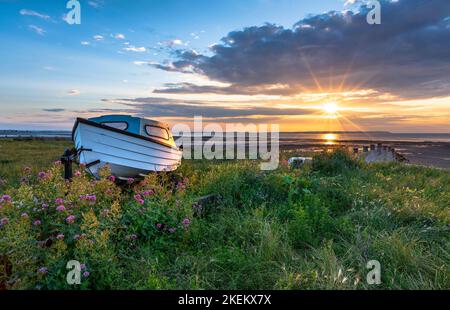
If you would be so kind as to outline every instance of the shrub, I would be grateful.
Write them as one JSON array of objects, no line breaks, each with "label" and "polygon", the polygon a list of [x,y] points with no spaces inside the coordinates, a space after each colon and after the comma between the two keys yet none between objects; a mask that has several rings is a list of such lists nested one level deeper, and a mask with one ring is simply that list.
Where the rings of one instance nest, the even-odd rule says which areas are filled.
[{"label": "shrub", "polygon": [[324,240],[330,237],[333,229],[333,220],[328,209],[319,198],[310,194],[306,194],[300,202],[293,206],[293,217],[289,224],[289,237],[294,247],[317,246]]},{"label": "shrub", "polygon": [[117,186],[110,174],[108,167],[102,169],[99,181],[89,178],[82,169],[76,171],[74,178],[69,182],[63,179],[61,162],[57,162],[52,168],[32,176],[27,168],[27,176],[18,188],[2,196],[0,212],[0,267],[3,271],[0,275],[1,286],[10,289],[21,288],[56,289],[68,287],[66,280],[66,263],[71,260],[78,260],[83,266],[81,288],[111,289],[120,287],[125,271],[120,263],[119,253],[132,253],[142,244],[149,242],[166,245],[187,233],[192,220],[191,200],[184,194],[188,183],[187,179],[176,175],[170,179],[165,175],[154,174],[137,184],[131,184],[123,189]]},{"label": "shrub", "polygon": [[335,151],[330,153],[328,152],[324,152],[318,155],[314,156],[312,164],[312,170],[320,173],[324,175],[331,175],[329,176],[346,173],[345,172],[354,170],[359,167],[359,163],[353,158],[349,152],[343,149],[338,149]]}]

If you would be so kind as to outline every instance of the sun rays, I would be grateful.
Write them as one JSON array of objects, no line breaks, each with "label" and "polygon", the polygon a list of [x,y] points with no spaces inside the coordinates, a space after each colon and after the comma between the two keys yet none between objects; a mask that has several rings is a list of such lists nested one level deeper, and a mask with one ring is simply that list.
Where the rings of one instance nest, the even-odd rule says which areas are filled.
[{"label": "sun rays", "polygon": [[[313,110],[318,111],[311,115],[318,123],[322,123],[322,131],[330,132],[322,137],[332,145],[339,137],[332,132],[341,131],[355,131],[364,132],[365,130],[351,120],[356,117],[361,117],[356,114],[361,113],[360,109],[357,109],[349,103],[356,97],[361,96],[369,96],[371,90],[364,90],[365,81],[361,81],[356,85],[346,85],[346,82],[351,73],[354,62],[354,57],[352,57],[350,62],[345,70],[343,74],[336,74],[336,69],[330,66],[328,80],[326,84],[322,86],[320,75],[314,71],[307,58],[302,53],[301,58],[309,74],[315,89],[307,89],[306,93],[312,97],[317,96],[318,100],[314,100],[310,106]],[[301,96],[305,90],[303,86]],[[360,95],[361,91],[364,94]]]},{"label": "sun rays", "polygon": [[333,118],[339,117],[338,116],[339,107],[338,104],[335,102],[325,102],[322,107],[322,109],[328,117]]}]

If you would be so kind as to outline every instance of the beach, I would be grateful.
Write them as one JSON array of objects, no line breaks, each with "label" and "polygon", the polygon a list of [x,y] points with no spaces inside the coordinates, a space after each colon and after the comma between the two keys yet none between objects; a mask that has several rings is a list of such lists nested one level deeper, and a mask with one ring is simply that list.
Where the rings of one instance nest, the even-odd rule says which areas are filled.
[{"label": "beach", "polygon": [[418,142],[396,141],[338,141],[331,144],[326,141],[318,141],[320,140],[300,143],[281,142],[279,147],[283,150],[296,150],[300,153],[317,153],[326,150],[330,150],[342,147],[351,149],[358,146],[361,150],[365,146],[381,143],[386,146],[394,148],[396,152],[402,155],[407,159],[409,164],[414,164],[437,168],[450,169],[450,142]]}]

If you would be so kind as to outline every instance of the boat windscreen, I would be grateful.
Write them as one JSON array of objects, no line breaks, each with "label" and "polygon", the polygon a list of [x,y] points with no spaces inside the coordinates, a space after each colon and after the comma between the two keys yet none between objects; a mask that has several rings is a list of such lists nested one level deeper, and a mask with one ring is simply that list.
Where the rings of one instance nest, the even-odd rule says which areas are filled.
[{"label": "boat windscreen", "polygon": [[106,126],[122,130],[127,130],[128,126],[128,123],[126,122],[101,122],[101,124]]},{"label": "boat windscreen", "polygon": [[169,140],[169,134],[167,130],[167,129],[161,127],[150,125],[146,125],[145,128],[146,133],[151,137],[155,137],[167,140]]}]

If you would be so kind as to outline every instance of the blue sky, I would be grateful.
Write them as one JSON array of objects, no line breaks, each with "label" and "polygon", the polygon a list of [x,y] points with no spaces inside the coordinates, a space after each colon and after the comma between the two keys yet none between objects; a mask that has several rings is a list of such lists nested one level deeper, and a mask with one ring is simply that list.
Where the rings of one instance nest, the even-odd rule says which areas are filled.
[{"label": "blue sky", "polygon": [[[264,27],[266,22],[283,29],[291,29],[296,22],[335,10],[340,12],[347,9],[343,0],[304,1],[296,0],[224,0],[213,1],[195,0],[190,1],[176,0],[163,1],[81,0],[81,25],[69,25],[62,19],[67,12],[65,0],[20,1],[0,0],[0,101],[3,117],[0,121],[0,129],[69,129],[76,116],[90,116],[111,111],[152,117],[152,111],[158,108],[155,117],[170,121],[184,116],[164,113],[158,107],[150,106],[159,97],[164,104],[174,106],[181,102],[196,100],[201,104],[215,105],[214,108],[222,108],[232,103],[237,107],[258,105],[265,107],[272,105],[274,100],[289,105],[293,99],[292,94],[288,96],[271,96],[264,93],[250,95],[241,91],[225,93],[214,91],[210,93],[189,91],[178,93],[163,91],[174,84],[177,89],[188,83],[204,86],[246,85],[254,81],[243,80],[237,83],[221,73],[204,70],[206,64],[190,63],[195,72],[186,73],[184,69],[176,67],[177,61],[185,61],[183,52],[192,52],[212,59],[220,53],[210,47],[216,44],[224,44],[220,40],[235,31],[245,34],[244,27]],[[377,88],[361,88],[369,92],[373,89],[388,95],[396,92],[375,84]],[[440,124],[446,120],[439,120],[436,128],[425,124],[424,131],[440,131]],[[395,100],[417,100],[396,94]],[[308,101],[298,93],[295,98],[302,97],[296,101],[304,103]],[[258,119],[268,119],[266,114],[257,112]],[[297,108],[307,111],[311,110],[306,103]],[[246,62],[251,62],[258,57],[251,54]],[[376,124],[366,123],[369,129],[377,128]],[[218,70],[226,70],[227,64]],[[306,78],[313,79],[311,73]],[[213,114],[217,118],[220,113]]]},{"label": "blue sky", "polygon": [[[342,8],[342,1],[273,1],[267,0],[185,1],[181,0],[141,1],[106,0],[102,1],[81,1],[82,25],[69,25],[61,19],[66,12],[66,1],[29,1],[0,1],[0,42],[3,47],[0,51],[0,101],[4,112],[12,117],[30,112],[37,113],[42,109],[84,109],[104,107],[100,99],[114,97],[148,95],[150,89],[164,83],[178,81],[177,77],[155,69],[143,68],[132,63],[138,61],[164,61],[171,49],[162,49],[169,41],[181,40],[185,46],[203,51],[210,45],[216,43],[231,30],[239,29],[247,25],[261,25],[268,22],[290,26],[306,14],[324,11],[335,8]],[[0,128],[22,128],[24,124],[12,122],[0,124]],[[44,122],[25,126],[52,128],[60,125]],[[126,45],[146,48],[145,52],[125,51]],[[79,95],[68,96],[71,90],[79,91]],[[121,33],[126,39],[113,38]],[[63,128],[67,126],[65,119],[61,119]],[[93,39],[97,34],[104,39]],[[42,15],[24,13],[28,11]],[[35,29],[43,29],[41,34]]]}]

